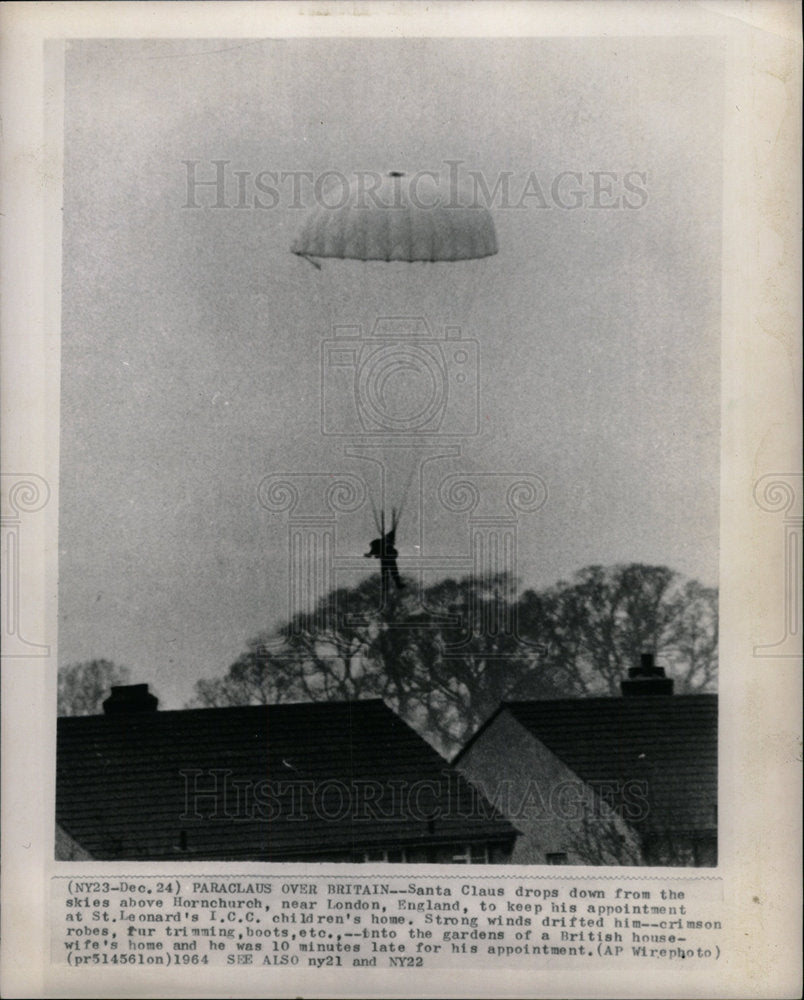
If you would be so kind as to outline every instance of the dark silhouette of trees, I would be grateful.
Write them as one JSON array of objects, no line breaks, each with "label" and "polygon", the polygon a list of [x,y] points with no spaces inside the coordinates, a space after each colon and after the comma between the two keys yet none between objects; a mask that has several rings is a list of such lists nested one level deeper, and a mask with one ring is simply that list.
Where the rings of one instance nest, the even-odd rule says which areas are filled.
[{"label": "dark silhouette of trees", "polygon": [[102,710],[102,702],[109,696],[111,686],[127,684],[130,679],[129,669],[123,666],[118,666],[106,659],[97,659],[68,665],[59,669],[58,677],[57,711],[59,716],[75,716],[100,714]]},{"label": "dark silhouette of trees", "polygon": [[332,591],[313,610],[300,614],[273,633],[257,635],[223,677],[197,681],[191,706],[382,698],[442,752],[450,754],[460,746],[504,700],[619,694],[619,683],[643,652],[654,652],[681,693],[714,689],[717,665],[717,591],[683,578],[668,568],[634,564],[583,569],[570,581],[539,592],[530,590],[518,595],[515,582],[506,576],[444,580],[418,591],[414,582],[383,600],[379,580],[371,576],[354,588]]},{"label": "dark silhouette of trees", "polygon": [[[198,681],[192,705],[201,706],[305,700],[343,700],[380,697],[441,750],[452,751],[468,733],[478,726],[532,667],[540,650],[530,648],[503,626],[517,608],[513,582],[502,576],[480,582],[473,579],[441,581],[417,594],[413,585],[383,603],[380,583],[372,576],[353,589],[331,592],[310,612],[297,616],[274,634],[262,633],[221,679]],[[544,695],[556,697],[560,690],[546,683]]]},{"label": "dark silhouette of trees", "polygon": [[[717,590],[683,578],[669,568],[635,564],[608,567],[592,566],[578,572],[570,583],[561,582],[540,595],[528,590],[520,600],[519,621],[523,636],[537,637],[549,648],[543,667],[560,674],[568,696],[616,695],[628,667],[638,664],[641,652],[653,652],[675,682],[675,693],[682,694],[714,689],[717,675],[718,612]],[[526,684],[518,694],[532,698]]]}]

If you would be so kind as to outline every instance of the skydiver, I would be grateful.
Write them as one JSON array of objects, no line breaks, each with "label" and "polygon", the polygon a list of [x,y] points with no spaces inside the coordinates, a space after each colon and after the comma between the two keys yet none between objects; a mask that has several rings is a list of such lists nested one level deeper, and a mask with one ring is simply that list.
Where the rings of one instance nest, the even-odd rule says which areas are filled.
[{"label": "skydiver", "polygon": [[[398,590],[404,589],[405,585],[400,576],[397,564],[398,551],[395,547],[395,536],[398,523],[398,517],[396,511],[392,511],[392,526],[390,531],[371,541],[369,551],[364,554],[364,558],[376,558],[380,559],[382,593],[387,595],[391,579]],[[380,529],[382,533],[384,529],[384,517]]]}]

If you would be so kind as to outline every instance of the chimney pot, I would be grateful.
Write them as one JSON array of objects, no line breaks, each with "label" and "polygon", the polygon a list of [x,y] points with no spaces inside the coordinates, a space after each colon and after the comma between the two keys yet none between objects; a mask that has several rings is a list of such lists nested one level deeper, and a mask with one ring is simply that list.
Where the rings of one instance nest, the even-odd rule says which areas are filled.
[{"label": "chimney pot", "polygon": [[117,715],[135,713],[148,713],[157,711],[158,698],[150,693],[147,684],[137,684],[133,685],[112,686],[110,696],[102,703],[105,715]]}]

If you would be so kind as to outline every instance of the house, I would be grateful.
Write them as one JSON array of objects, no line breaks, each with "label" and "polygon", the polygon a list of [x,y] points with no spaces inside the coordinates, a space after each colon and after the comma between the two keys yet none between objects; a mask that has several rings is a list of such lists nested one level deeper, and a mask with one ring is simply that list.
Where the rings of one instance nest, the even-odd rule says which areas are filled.
[{"label": "house", "polygon": [[56,822],[67,837],[95,859],[160,860],[244,860],[286,862],[407,862],[476,863],[504,861],[510,856],[517,831],[381,700],[162,711],[145,684],[114,687],[101,715],[58,719]]},{"label": "house", "polygon": [[712,694],[673,696],[673,682],[648,654],[621,684],[622,697],[504,702],[461,751],[452,764],[521,831],[511,857],[511,863],[635,864],[715,866],[717,862],[717,696]]},{"label": "house", "polygon": [[55,840],[55,855],[58,860],[65,860],[76,861],[91,860],[92,856],[56,823]]}]

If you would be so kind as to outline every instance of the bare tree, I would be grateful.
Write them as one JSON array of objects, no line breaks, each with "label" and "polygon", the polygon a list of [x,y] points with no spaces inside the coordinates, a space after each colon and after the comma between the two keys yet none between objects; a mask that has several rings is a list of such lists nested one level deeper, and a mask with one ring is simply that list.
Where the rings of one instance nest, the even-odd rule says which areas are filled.
[{"label": "bare tree", "polygon": [[620,865],[637,866],[646,864],[639,835],[617,820],[615,812],[596,803],[591,806],[586,802],[581,820],[570,827],[568,849],[582,864],[593,865]]},{"label": "bare tree", "polygon": [[413,586],[388,599],[375,577],[350,590],[338,590],[326,596],[312,612],[297,615],[274,635],[259,635],[223,678],[198,681],[192,705],[255,704],[297,700],[348,700],[373,697],[383,699],[435,745],[448,754],[456,749],[531,668],[538,651],[530,648],[499,620],[515,609],[516,589],[512,580],[502,575],[490,580],[443,581],[418,594]]},{"label": "bare tree", "polygon": [[[505,573],[488,578],[469,577],[459,581],[445,580],[427,589],[424,601],[437,620],[423,616],[421,623],[411,619],[412,627],[406,641],[411,662],[415,712],[408,720],[444,752],[453,753],[489,717],[527,675],[539,677],[540,697],[557,697],[561,691],[549,674],[538,672],[537,665],[544,651],[541,645],[524,641],[516,630],[517,582]],[[397,708],[404,715],[404,705]]]},{"label": "bare tree", "polygon": [[669,671],[676,680],[678,693],[693,693],[697,691],[711,691],[716,690],[718,658],[718,593],[716,589],[703,586],[698,581],[690,580],[685,583],[676,594],[673,612],[665,632],[663,652],[669,666]]},{"label": "bare tree", "polygon": [[[714,690],[717,674],[718,615],[716,590],[686,579],[666,567],[632,564],[609,567],[593,566],[580,571],[570,583],[563,582],[541,594],[526,592],[520,601],[520,621],[525,634],[538,636],[549,649],[542,667],[558,672],[568,696],[616,695],[628,667],[638,664],[641,652],[653,652],[676,683],[676,693]],[[527,683],[520,692],[526,696]]]},{"label": "bare tree", "polygon": [[99,714],[102,710],[102,703],[110,693],[111,686],[129,683],[130,673],[127,667],[117,665],[107,659],[98,659],[73,664],[60,668],[58,674],[57,712],[59,716],[78,716]]},{"label": "bare tree", "polygon": [[299,614],[275,631],[261,633],[249,642],[247,651],[239,657],[222,678],[200,680],[196,683],[194,697],[187,707],[206,707],[235,704],[266,704],[290,701],[331,701],[383,696],[390,682],[389,677],[383,677],[371,649],[387,623],[389,610],[380,611],[380,588],[376,579],[372,578],[352,590],[338,590],[326,595],[312,611]]}]

